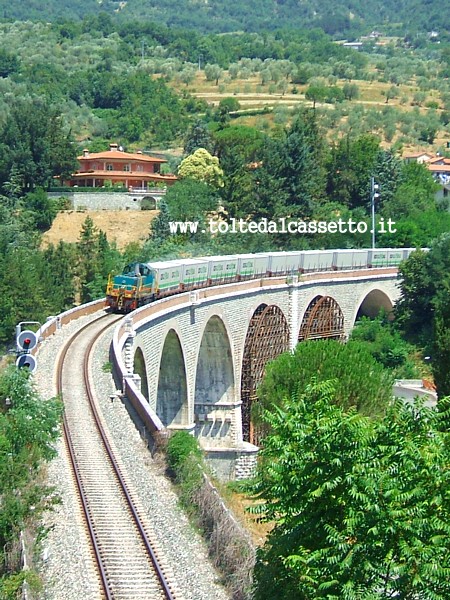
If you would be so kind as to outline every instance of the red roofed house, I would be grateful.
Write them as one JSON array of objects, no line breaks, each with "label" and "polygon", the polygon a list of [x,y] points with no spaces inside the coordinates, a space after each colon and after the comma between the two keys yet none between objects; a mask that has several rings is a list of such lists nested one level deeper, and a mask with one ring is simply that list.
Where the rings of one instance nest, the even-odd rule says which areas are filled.
[{"label": "red roofed house", "polygon": [[416,152],[418,153],[407,154],[403,156],[403,159],[407,162],[416,162],[421,164],[426,163],[433,159],[434,155],[430,153],[426,152]]},{"label": "red roofed house", "polygon": [[174,175],[164,175],[160,173],[161,164],[166,163],[165,159],[148,156],[141,152],[133,153],[128,153],[118,148],[117,144],[110,144],[110,150],[91,154],[88,150],[83,150],[83,155],[78,157],[79,168],[67,183],[71,187],[77,186],[84,187],[102,187],[109,184],[121,184],[126,188],[133,191],[144,191],[158,184],[165,186],[174,183],[178,178]]}]

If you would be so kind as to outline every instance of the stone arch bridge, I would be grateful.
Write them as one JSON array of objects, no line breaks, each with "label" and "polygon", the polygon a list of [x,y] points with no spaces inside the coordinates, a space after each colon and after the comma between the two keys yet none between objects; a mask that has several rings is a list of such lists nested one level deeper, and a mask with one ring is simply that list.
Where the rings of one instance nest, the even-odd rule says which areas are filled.
[{"label": "stone arch bridge", "polygon": [[251,423],[250,408],[256,397],[256,388],[264,373],[265,365],[282,352],[293,349],[298,342],[309,339],[328,338],[345,340],[359,315],[375,316],[382,307],[389,312],[399,295],[396,269],[387,268],[310,274],[295,278],[267,278],[224,285],[181,294],[160,300],[135,311],[116,328],[113,343],[113,357],[123,380],[124,391],[151,430],[164,429],[187,429],[197,436],[219,475],[225,479],[246,476],[254,463],[257,450],[257,440]]}]

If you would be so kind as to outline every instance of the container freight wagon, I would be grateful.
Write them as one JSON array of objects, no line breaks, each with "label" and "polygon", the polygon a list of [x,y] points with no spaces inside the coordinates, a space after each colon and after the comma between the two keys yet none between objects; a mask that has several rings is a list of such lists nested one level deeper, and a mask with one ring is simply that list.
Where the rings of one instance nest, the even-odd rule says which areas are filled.
[{"label": "container freight wagon", "polygon": [[268,270],[269,254],[247,254],[247,255],[238,255],[238,264],[237,275],[240,280],[259,277],[266,276]]},{"label": "container freight wagon", "polygon": [[300,272],[310,272],[331,270],[333,267],[334,250],[328,250],[322,251],[318,250],[312,250],[308,251],[303,251],[300,266]]},{"label": "container freight wagon", "polygon": [[268,274],[274,276],[288,274],[297,274],[299,271],[301,262],[302,252],[271,252],[269,255]]},{"label": "container freight wagon", "polygon": [[406,259],[409,255],[412,250],[410,249],[373,249],[369,251],[368,262],[371,267],[379,267],[398,266],[402,260]]},{"label": "container freight wagon", "polygon": [[208,275],[208,263],[207,259],[199,258],[201,259],[184,259],[182,262],[181,284],[181,288],[201,287],[207,285]]},{"label": "container freight wagon", "polygon": [[310,272],[385,267],[397,267],[414,249],[387,249],[371,249],[315,250],[205,257],[146,263],[137,263],[127,266],[122,274],[108,280],[106,295],[106,306],[122,312],[129,312],[160,297],[206,286],[260,277],[287,276]]},{"label": "container freight wagon", "polygon": [[237,279],[239,256],[213,256],[211,257],[207,257],[209,267],[208,274],[208,279],[212,284],[217,283],[231,281]]},{"label": "container freight wagon", "polygon": [[368,260],[368,249],[362,250],[364,249],[359,250],[349,249],[345,250],[334,251],[333,256],[333,269],[339,270],[343,269],[362,268],[367,268]]}]

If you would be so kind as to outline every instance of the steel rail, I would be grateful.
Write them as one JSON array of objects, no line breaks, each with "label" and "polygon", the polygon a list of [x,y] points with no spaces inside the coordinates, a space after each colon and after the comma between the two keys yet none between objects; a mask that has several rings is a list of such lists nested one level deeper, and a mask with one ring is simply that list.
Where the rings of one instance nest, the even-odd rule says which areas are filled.
[{"label": "steel rail", "polygon": [[[70,460],[77,487],[86,524],[88,529],[97,568],[100,576],[100,580],[103,591],[107,600],[113,600],[112,592],[110,588],[103,562],[95,531],[94,523],[89,510],[89,504],[84,489],[79,471],[74,448],[70,432],[68,421],[65,412],[63,415],[63,429],[64,437],[69,453]],[[78,331],[63,348],[57,362],[57,393],[63,400],[63,365],[69,349],[75,339],[92,325],[88,323],[78,330]],[[100,319],[104,318],[109,315],[103,315]]]},{"label": "steel rail", "polygon": [[[121,472],[95,406],[95,402],[89,382],[89,361],[95,343],[103,333],[122,317],[109,323],[91,340],[86,351],[83,364],[84,382],[92,415],[114,474],[132,517],[159,581],[163,592],[168,600],[175,600],[153,548]],[[89,508],[89,501],[84,490],[70,433],[69,425],[65,414],[63,420],[64,435],[69,452],[70,459],[93,549],[104,593],[107,600],[113,600],[113,596],[108,579],[95,529],[95,525],[91,516]],[[62,396],[62,377],[64,360],[70,347],[79,336],[92,326],[92,321],[78,330],[64,347],[60,355],[57,365],[57,386],[58,394]],[[94,321],[96,322],[112,315],[107,314]]]}]

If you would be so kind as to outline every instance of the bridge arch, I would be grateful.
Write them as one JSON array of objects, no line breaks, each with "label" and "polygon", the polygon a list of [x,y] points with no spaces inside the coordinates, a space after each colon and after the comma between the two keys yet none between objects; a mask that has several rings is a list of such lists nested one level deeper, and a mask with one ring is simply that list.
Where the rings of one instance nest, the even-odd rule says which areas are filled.
[{"label": "bridge arch", "polygon": [[203,331],[197,357],[195,376],[194,409],[194,417],[196,424],[196,435],[201,438],[209,437],[220,438],[226,438],[230,432],[229,408],[236,403],[236,395],[233,360],[229,334],[221,317],[214,313],[209,318]]},{"label": "bridge arch", "polygon": [[344,338],[344,315],[339,305],[335,299],[330,296],[326,296],[317,295],[308,305],[303,317],[298,336],[299,342],[311,339],[329,339],[340,340]]},{"label": "bridge arch", "polygon": [[258,445],[259,441],[259,433],[254,426],[251,419],[251,408],[256,399],[256,389],[262,379],[267,363],[289,349],[289,327],[285,316],[281,309],[275,305],[260,304],[253,313],[247,331],[243,352],[241,382],[242,420],[242,428],[243,440]]},{"label": "bridge arch", "polygon": [[363,316],[374,318],[379,314],[380,310],[384,309],[388,314],[392,313],[394,301],[386,293],[378,288],[374,288],[363,296],[358,302],[352,325],[360,318]]},{"label": "bridge arch", "polygon": [[147,375],[146,364],[144,354],[141,347],[139,345],[135,351],[134,355],[133,364],[133,373],[139,375],[141,379],[141,392],[149,402],[149,392]]},{"label": "bridge arch", "polygon": [[188,418],[188,404],[187,381],[184,357],[179,337],[174,329],[170,329],[165,338],[160,361],[157,390],[156,407],[156,412],[162,422],[166,426],[187,424]]}]

